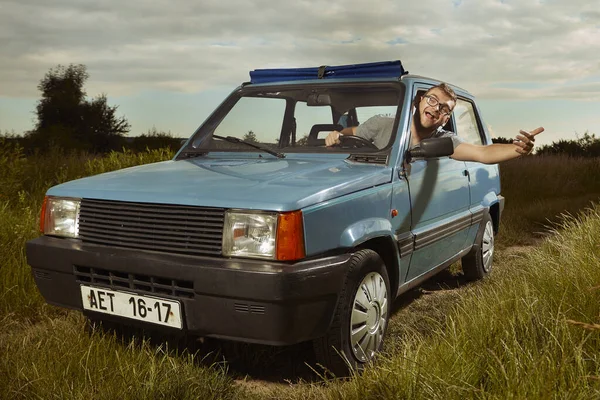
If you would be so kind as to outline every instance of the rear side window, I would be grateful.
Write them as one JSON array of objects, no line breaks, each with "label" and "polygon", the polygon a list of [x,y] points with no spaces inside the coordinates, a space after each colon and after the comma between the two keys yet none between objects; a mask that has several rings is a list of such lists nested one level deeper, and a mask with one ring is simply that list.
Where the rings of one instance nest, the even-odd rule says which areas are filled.
[{"label": "rear side window", "polygon": [[359,123],[363,123],[369,119],[375,116],[379,116],[392,118],[396,118],[397,105],[392,106],[383,106],[361,107],[356,107],[357,118]]},{"label": "rear side window", "polygon": [[469,144],[481,145],[485,143],[481,140],[483,136],[479,128],[479,125],[477,121],[477,117],[472,103],[461,99],[458,99],[457,103],[454,109],[454,114],[456,126],[456,134]]}]

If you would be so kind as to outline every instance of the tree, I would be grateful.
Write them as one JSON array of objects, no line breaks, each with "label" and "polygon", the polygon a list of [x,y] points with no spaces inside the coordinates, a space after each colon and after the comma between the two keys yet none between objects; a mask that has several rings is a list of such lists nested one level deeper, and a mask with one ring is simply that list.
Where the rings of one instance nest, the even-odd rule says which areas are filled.
[{"label": "tree", "polygon": [[245,141],[251,142],[254,143],[258,143],[258,140],[255,133],[251,130],[249,132],[244,135],[242,139]]},{"label": "tree", "polygon": [[80,131],[85,136],[93,151],[106,151],[120,147],[122,136],[129,131],[130,125],[124,117],[119,118],[115,115],[117,107],[108,106],[106,96],[103,94],[90,101],[83,103],[81,113],[83,125]]},{"label": "tree", "polygon": [[308,134],[304,134],[303,137],[296,141],[296,146],[307,146],[308,144]]},{"label": "tree", "polygon": [[36,112],[38,119],[36,130],[44,130],[56,125],[76,126],[80,120],[77,111],[83,102],[84,103],[86,94],[83,89],[83,85],[89,76],[84,65],[71,65],[66,68],[60,65],[48,71],[37,87],[42,93],[42,98],[38,103]]},{"label": "tree", "polygon": [[130,125],[124,117],[116,117],[117,106],[108,106],[105,93],[87,101],[84,85],[89,76],[84,65],[79,64],[66,67],[60,65],[48,71],[37,87],[43,94],[36,107],[37,121],[36,128],[27,134],[30,147],[45,149],[54,146],[70,149],[80,149],[95,152],[104,152],[121,147],[123,135],[129,132]]}]

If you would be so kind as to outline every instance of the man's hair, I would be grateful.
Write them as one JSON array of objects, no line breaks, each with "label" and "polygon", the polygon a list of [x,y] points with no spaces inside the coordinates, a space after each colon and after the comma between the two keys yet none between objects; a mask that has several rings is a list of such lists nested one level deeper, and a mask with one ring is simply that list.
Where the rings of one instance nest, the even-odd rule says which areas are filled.
[{"label": "man's hair", "polygon": [[437,88],[441,90],[447,95],[456,103],[457,101],[457,95],[449,85],[445,83],[441,83],[429,89],[425,94],[427,94],[434,89]]}]

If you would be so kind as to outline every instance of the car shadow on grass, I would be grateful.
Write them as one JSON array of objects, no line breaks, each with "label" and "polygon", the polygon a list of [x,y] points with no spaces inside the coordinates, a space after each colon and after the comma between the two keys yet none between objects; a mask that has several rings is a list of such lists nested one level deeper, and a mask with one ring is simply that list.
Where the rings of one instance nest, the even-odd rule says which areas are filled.
[{"label": "car shadow on grass", "polygon": [[284,383],[315,382],[323,379],[326,373],[317,365],[311,341],[281,347],[237,342],[207,338],[169,336],[157,331],[150,331],[134,326],[123,326],[114,322],[93,322],[94,326],[87,328],[89,334],[93,330],[97,333],[109,335],[116,335],[117,340],[124,346],[132,346],[141,348],[144,344],[163,351],[174,357],[186,358],[191,354],[197,366],[226,370],[228,375],[237,380],[259,380],[276,383]]},{"label": "car shadow on grass", "polygon": [[294,345],[280,347],[209,339],[203,343],[205,355],[210,352],[211,356],[206,358],[204,362],[213,362],[224,363],[232,377],[239,379],[254,379],[277,383],[287,383],[314,382],[322,379],[323,372],[316,364],[316,360],[311,342],[304,342]]},{"label": "car shadow on grass", "polygon": [[[278,383],[314,382],[322,380],[325,375],[323,369],[316,365],[316,361],[311,342],[306,342],[292,346],[278,347],[210,340],[208,345],[213,347],[214,354],[219,354],[233,376]],[[402,295],[393,302],[391,312],[391,319],[399,312],[412,313],[420,313],[424,311],[418,306],[414,312],[411,308],[418,299],[423,304],[431,298],[432,302],[437,302],[428,295],[435,294],[450,295],[471,284],[461,274],[451,273],[450,270],[444,270],[415,288]],[[439,309],[431,310],[431,317],[436,319],[439,313]],[[394,334],[392,329],[387,334]],[[446,303],[443,307],[450,305]]]},{"label": "car shadow on grass", "polygon": [[[232,378],[239,381],[252,380],[284,384],[321,381],[325,378],[332,378],[317,364],[311,341],[294,345],[280,347],[229,341],[210,338],[176,338],[163,335],[157,332],[149,332],[131,326],[125,327],[108,323],[102,329],[107,332],[116,333],[124,345],[131,345],[131,339],[144,337],[150,345],[166,347],[173,356],[193,354],[195,362],[200,366],[212,368],[224,368]],[[428,294],[459,288],[467,284],[466,280],[445,270],[413,289],[402,295],[393,303],[391,319],[398,313],[410,312],[411,305]],[[390,334],[396,334],[392,328]]]},{"label": "car shadow on grass", "polygon": [[[317,365],[311,341],[292,346],[278,347],[214,340],[209,340],[203,345],[208,345],[207,350],[212,351],[226,364],[231,374],[235,377],[247,378],[277,383],[292,383],[321,381],[326,375],[322,368]],[[453,291],[469,284],[462,274],[456,274],[447,269],[442,271],[415,288],[402,295],[393,302],[391,318],[401,310],[409,308],[416,300],[421,299],[431,293]]]},{"label": "car shadow on grass", "polygon": [[418,336],[426,337],[443,328],[449,312],[460,300],[465,289],[473,285],[462,274],[456,275],[445,269],[427,281],[403,294],[394,302],[388,328],[388,337],[384,350],[389,356],[401,352],[405,338]]},{"label": "car shadow on grass", "polygon": [[466,279],[462,273],[452,273],[449,269],[445,269],[422,283],[421,284],[399,296],[393,304],[391,316],[393,316],[400,310],[408,306],[417,300],[429,294],[459,289],[472,283]]}]

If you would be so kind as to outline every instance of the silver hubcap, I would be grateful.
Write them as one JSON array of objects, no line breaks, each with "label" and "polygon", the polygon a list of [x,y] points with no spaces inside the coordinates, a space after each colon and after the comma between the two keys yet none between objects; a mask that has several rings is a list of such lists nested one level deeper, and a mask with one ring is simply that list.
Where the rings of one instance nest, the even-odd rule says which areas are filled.
[{"label": "silver hubcap", "polygon": [[358,288],[354,300],[350,324],[351,342],[351,346],[355,356],[360,362],[365,362],[374,357],[375,353],[380,347],[386,327],[386,321],[388,310],[388,298],[387,289],[383,277],[378,273],[372,272],[365,276]]},{"label": "silver hubcap", "polygon": [[492,265],[492,261],[494,250],[494,241],[493,226],[491,221],[488,221],[485,227],[482,243],[482,247],[483,267],[486,272],[490,272]]}]

